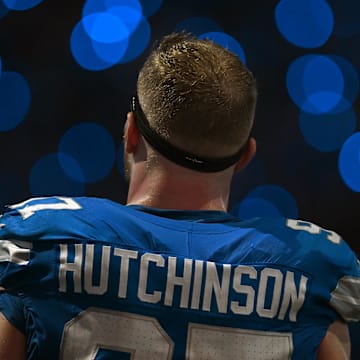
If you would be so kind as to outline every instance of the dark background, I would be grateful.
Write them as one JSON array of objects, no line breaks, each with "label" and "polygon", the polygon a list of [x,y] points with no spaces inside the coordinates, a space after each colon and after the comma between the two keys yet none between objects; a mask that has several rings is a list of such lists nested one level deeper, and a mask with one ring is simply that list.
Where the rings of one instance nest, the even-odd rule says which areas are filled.
[{"label": "dark background", "polygon": [[[255,163],[234,179],[230,207],[234,207],[250,190],[259,185],[276,184],[287,189],[297,201],[300,218],[314,222],[325,228],[334,230],[341,234],[359,257],[360,247],[359,194],[348,188],[340,177],[338,169],[338,151],[326,153],[318,151],[306,144],[298,126],[299,110],[289,97],[285,86],[286,71],[290,63],[299,56],[312,53],[336,54],[346,57],[360,71],[359,31],[360,15],[359,6],[356,1],[328,1],[336,15],[334,33],[326,44],[316,50],[302,49],[287,42],[279,33],[274,20],[274,10],[278,0],[258,0],[246,1],[165,0],[160,10],[149,18],[152,34],[150,43],[175,30],[177,24],[190,17],[198,16],[209,17],[240,42],[246,52],[248,66],[256,76],[259,88],[259,100],[255,127],[253,133],[259,143]],[[0,205],[21,201],[30,196],[42,194],[32,194],[29,185],[29,175],[35,162],[45,154],[56,152],[61,135],[75,124],[85,121],[100,123],[111,132],[117,147],[121,146],[122,129],[130,97],[134,93],[137,73],[151,46],[138,58],[127,64],[117,65],[107,70],[95,72],[85,70],[75,62],[70,50],[69,41],[72,30],[80,19],[84,0],[46,0],[39,5],[26,11],[12,11],[0,18],[0,53],[3,71],[18,71],[28,80],[32,94],[31,106],[24,122],[11,131],[0,132]],[[118,157],[111,171],[105,178],[97,182],[86,184],[84,195],[106,197],[124,203],[126,199],[127,186],[118,165]],[[360,349],[354,340],[354,360],[360,358]],[[358,101],[354,101],[354,109],[358,117]],[[360,334],[353,332],[354,339],[360,340]]]}]

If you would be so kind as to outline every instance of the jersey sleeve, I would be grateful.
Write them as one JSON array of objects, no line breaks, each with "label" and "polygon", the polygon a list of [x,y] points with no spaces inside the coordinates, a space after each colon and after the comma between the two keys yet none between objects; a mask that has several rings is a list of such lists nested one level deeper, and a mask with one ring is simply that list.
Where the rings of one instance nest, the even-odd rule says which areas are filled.
[{"label": "jersey sleeve", "polygon": [[288,219],[286,224],[293,232],[295,229],[296,237],[302,246],[305,261],[315,276],[314,282],[318,290],[329,305],[345,322],[353,322],[360,321],[360,264],[355,254],[346,242],[342,237],[333,231],[324,229],[314,224],[305,221]]},{"label": "jersey sleeve", "polygon": [[338,281],[336,287],[331,293],[330,304],[338,313],[344,320],[348,322],[355,321],[360,321],[360,262],[355,256],[355,254],[352,254],[345,268],[344,274]]},{"label": "jersey sleeve", "polygon": [[32,259],[32,254],[33,242],[25,240],[28,237],[17,233],[16,229],[21,227],[16,226],[23,221],[20,214],[9,207],[6,212],[0,216],[0,311],[10,323],[20,331],[25,333],[26,325],[26,320],[24,303],[21,294],[23,289],[31,285],[34,273],[29,272],[28,266]]},{"label": "jersey sleeve", "polygon": [[30,243],[21,241],[0,239],[0,310],[8,321],[20,331],[25,333],[26,320],[24,314],[24,307],[23,302],[19,294],[24,283],[23,277],[23,273],[30,259]]}]

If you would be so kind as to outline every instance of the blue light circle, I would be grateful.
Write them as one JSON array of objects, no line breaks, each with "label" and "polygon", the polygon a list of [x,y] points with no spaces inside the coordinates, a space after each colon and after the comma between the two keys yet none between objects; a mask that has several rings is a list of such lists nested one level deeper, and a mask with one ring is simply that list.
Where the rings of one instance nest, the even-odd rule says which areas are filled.
[{"label": "blue light circle", "polygon": [[0,131],[8,131],[13,129],[23,122],[29,110],[31,101],[31,92],[27,80],[20,74],[16,72],[12,72],[4,71],[0,78]]},{"label": "blue light circle", "polygon": [[77,173],[73,171],[74,164],[64,160],[61,156],[59,161],[62,168],[67,175],[75,180],[79,180],[83,180],[88,183],[92,183],[100,180],[107,176],[111,170],[115,160],[115,145],[111,134],[102,126],[96,123],[90,123],[86,122],[74,126],[65,133],[62,137],[59,144],[59,152],[68,155],[78,163],[81,169],[81,178],[79,179]]},{"label": "blue light circle", "polygon": [[357,132],[347,139],[347,140],[342,147],[339,156],[338,165],[340,174],[344,182],[352,191],[356,192],[360,192],[360,132]]},{"label": "blue light circle", "polygon": [[248,193],[246,197],[243,199],[238,208],[239,216],[244,219],[259,216],[279,216],[294,218],[298,217],[298,209],[296,201],[292,195],[285,189],[277,185],[265,185],[257,187]]},{"label": "blue light circle", "polygon": [[317,114],[342,111],[347,110],[346,105],[350,103],[344,100],[343,96],[345,92],[345,82],[343,73],[337,62],[333,61],[331,57],[320,55],[306,55],[295,60],[289,67],[287,73],[286,82],[289,95],[297,106],[305,112]]},{"label": "blue light circle", "polygon": [[91,40],[92,47],[99,58],[110,64],[114,64],[117,63],[127,50],[129,35],[128,27],[120,20],[118,16],[108,12],[95,13],[83,18],[82,22],[85,30]]},{"label": "blue light circle", "polygon": [[299,47],[306,48],[316,48],[323,45],[327,42],[333,31],[334,25],[334,17],[332,9],[325,0],[281,0],[277,5],[275,11],[275,20],[279,31],[286,40]]},{"label": "blue light circle", "polygon": [[241,60],[244,64],[246,64],[246,60],[245,53],[238,41],[229,35],[225,33],[221,32],[209,32],[202,34],[198,37],[201,39],[209,39],[227,49],[238,55]]},{"label": "blue light circle", "polygon": [[[149,43],[151,38],[151,27],[143,13],[141,4],[136,0],[90,0],[85,3],[83,10],[83,20],[86,33],[92,37],[94,16],[101,14],[102,19],[105,23],[107,17],[112,18],[113,24],[118,31],[118,39],[114,39],[114,35],[110,25],[106,24],[105,28],[109,29],[110,40],[114,42],[109,46],[106,36],[104,42],[101,25],[97,28],[101,36],[93,37],[92,42],[92,47],[94,51],[95,59],[88,65],[89,61],[92,57],[87,56],[88,51],[82,51],[84,55],[79,51],[74,51],[74,56],[79,63],[83,64],[85,68],[97,70],[101,70],[116,64],[117,63],[126,63],[133,60],[137,57],[145,50]],[[86,41],[81,41],[80,48],[90,48]],[[83,36],[80,30],[80,34],[79,39]],[[103,21],[99,21],[100,25]]]},{"label": "blue light circle", "polygon": [[76,62],[85,69],[95,71],[107,69],[116,64],[127,50],[127,39],[123,41],[112,43],[102,43],[91,40],[84,29],[83,22],[79,22],[75,26],[71,35],[70,44],[71,51]]},{"label": "blue light circle", "polygon": [[2,0],[5,6],[12,10],[26,10],[34,7],[42,2],[44,0]]},{"label": "blue light circle", "polygon": [[357,120],[356,115],[352,108],[346,111],[347,112],[332,114],[323,114],[317,115],[301,112],[300,117],[300,128],[306,142],[316,149],[323,152],[329,152],[339,150],[347,138],[355,131]]},{"label": "blue light circle", "polygon": [[176,25],[175,30],[176,32],[180,32],[185,31],[194,35],[198,36],[205,33],[216,32],[223,32],[224,29],[217,23],[211,19],[206,17],[192,17],[185,20]]},{"label": "blue light circle", "polygon": [[158,12],[161,7],[163,3],[163,0],[140,0],[143,10],[143,13],[145,17],[149,17],[153,16],[156,12]]},{"label": "blue light circle", "polygon": [[[30,191],[32,196],[66,195],[69,196],[80,196],[84,194],[84,183],[82,182],[75,181],[67,176],[63,171],[58,160],[59,156],[56,152],[45,156],[38,160],[33,166],[30,173],[29,180]],[[66,153],[61,155],[63,158],[67,157]]]}]

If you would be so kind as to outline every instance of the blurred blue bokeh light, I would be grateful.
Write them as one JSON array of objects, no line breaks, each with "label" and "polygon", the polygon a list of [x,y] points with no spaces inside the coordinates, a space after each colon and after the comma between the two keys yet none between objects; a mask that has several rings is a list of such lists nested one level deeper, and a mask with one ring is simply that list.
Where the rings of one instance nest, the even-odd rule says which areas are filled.
[{"label": "blurred blue bokeh light", "polygon": [[[71,196],[80,196],[84,194],[84,183],[75,180],[67,176],[62,169],[59,163],[59,154],[54,153],[46,155],[37,161],[33,166],[31,170],[29,180],[30,192],[32,196],[66,195]],[[62,159],[68,156],[66,154],[62,154]],[[73,163],[75,161],[70,159]]]},{"label": "blurred blue bokeh light", "polygon": [[357,132],[347,139],[342,148],[340,152],[338,164],[340,173],[342,178],[344,182],[352,191],[356,192],[360,192],[360,132]]},{"label": "blurred blue bokeh light", "polygon": [[175,28],[175,32],[180,32],[184,31],[190,33],[194,35],[199,36],[205,33],[218,32],[223,32],[223,28],[221,26],[211,19],[206,17],[193,17],[184,20],[178,24]]},{"label": "blurred blue bokeh light", "polygon": [[44,0],[2,0],[5,6],[12,10],[27,10],[34,7],[42,2]]},{"label": "blurred blue bokeh light", "polygon": [[292,62],[287,72],[286,82],[289,95],[297,106],[305,112],[316,114],[329,113],[347,110],[345,104],[350,104],[344,97],[346,85],[343,72],[337,61],[333,61],[331,57],[322,55],[305,55]]},{"label": "blurred blue bokeh light", "polygon": [[[85,31],[82,20],[75,27],[71,35],[70,44],[71,50],[75,60],[77,61],[79,65],[88,70],[96,71],[110,68],[120,60],[121,56],[125,54],[128,45],[127,38],[123,41],[111,43],[102,43],[92,40]],[[93,16],[93,14],[88,16]]]},{"label": "blurred blue bokeh light", "polygon": [[292,195],[285,189],[277,185],[264,185],[257,187],[248,193],[246,196],[234,210],[242,219],[247,219],[259,216],[280,216],[294,218],[298,217],[298,209],[296,201]]},{"label": "blurred blue bokeh light", "polygon": [[332,34],[334,26],[334,17],[332,9],[325,0],[281,0],[277,5],[275,11],[275,20],[279,31],[286,40],[299,47],[306,48],[315,48],[324,45]]},{"label": "blurred blue bokeh light", "polygon": [[0,131],[8,131],[13,129],[23,122],[29,110],[31,101],[31,92],[27,81],[20,73],[6,71],[2,73],[0,80]]},{"label": "blurred blue bokeh light", "polygon": [[72,34],[70,43],[72,52],[75,59],[84,69],[96,71],[107,69],[118,63],[125,63],[134,59],[144,51],[149,43],[151,36],[151,28],[146,18],[142,12],[142,5],[136,0],[91,0],[86,2],[83,8],[83,18],[75,27]]},{"label": "blurred blue bokeh light", "polygon": [[237,40],[231,36],[223,32],[209,32],[202,34],[198,37],[201,39],[209,39],[229,50],[236,54],[237,54],[244,64],[246,64],[246,60],[245,53],[243,49]]},{"label": "blurred blue bokeh light", "polygon": [[[80,181],[84,180],[87,183],[92,183],[100,180],[107,176],[111,170],[115,161],[116,151],[113,139],[107,129],[96,123],[89,123],[85,122],[74,126],[65,133],[62,137],[59,144],[59,152],[68,155],[72,161],[70,162],[64,157],[59,157],[60,164],[63,170],[67,175],[75,180]],[[74,172],[74,159],[81,167],[81,172]]]},{"label": "blurred blue bokeh light", "polygon": [[351,107],[348,111],[342,113],[330,114],[322,114],[318,115],[301,112],[300,117],[300,128],[306,142],[317,150],[324,152],[329,152],[339,150],[347,138],[355,131],[357,120],[355,113]]}]

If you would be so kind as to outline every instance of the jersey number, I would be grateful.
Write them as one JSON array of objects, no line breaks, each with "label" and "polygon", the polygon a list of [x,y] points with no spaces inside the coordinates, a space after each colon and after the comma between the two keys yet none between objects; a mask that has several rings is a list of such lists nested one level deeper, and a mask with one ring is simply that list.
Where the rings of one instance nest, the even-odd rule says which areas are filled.
[{"label": "jersey number", "polygon": [[[64,328],[61,348],[60,359],[87,360],[94,360],[101,349],[110,350],[130,354],[131,360],[169,360],[173,357],[174,343],[154,317],[144,316],[130,313],[94,308],[89,308],[67,323]],[[279,333],[231,328],[190,323],[188,329],[186,355],[186,360],[232,359],[239,358],[243,360],[263,360],[271,358],[282,359],[290,359],[293,350],[291,333]]]},{"label": "jersey number", "polygon": [[292,229],[295,230],[302,230],[306,231],[311,234],[316,234],[325,233],[327,236],[327,240],[328,240],[338,245],[341,241],[341,237],[336,233],[332,231],[324,229],[310,222],[299,220],[288,219],[286,225]]},{"label": "jersey number", "polygon": [[[31,216],[35,214],[35,212],[43,210],[78,210],[82,208],[74,199],[66,197],[54,197],[52,198],[40,197],[37,198],[33,198],[17,204],[9,206],[9,208],[17,210],[21,215],[23,220],[25,220]],[[56,200],[52,203],[45,203],[41,201],[46,199]],[[36,202],[40,200],[40,203],[36,203]],[[34,204],[29,204],[34,202]]]}]

